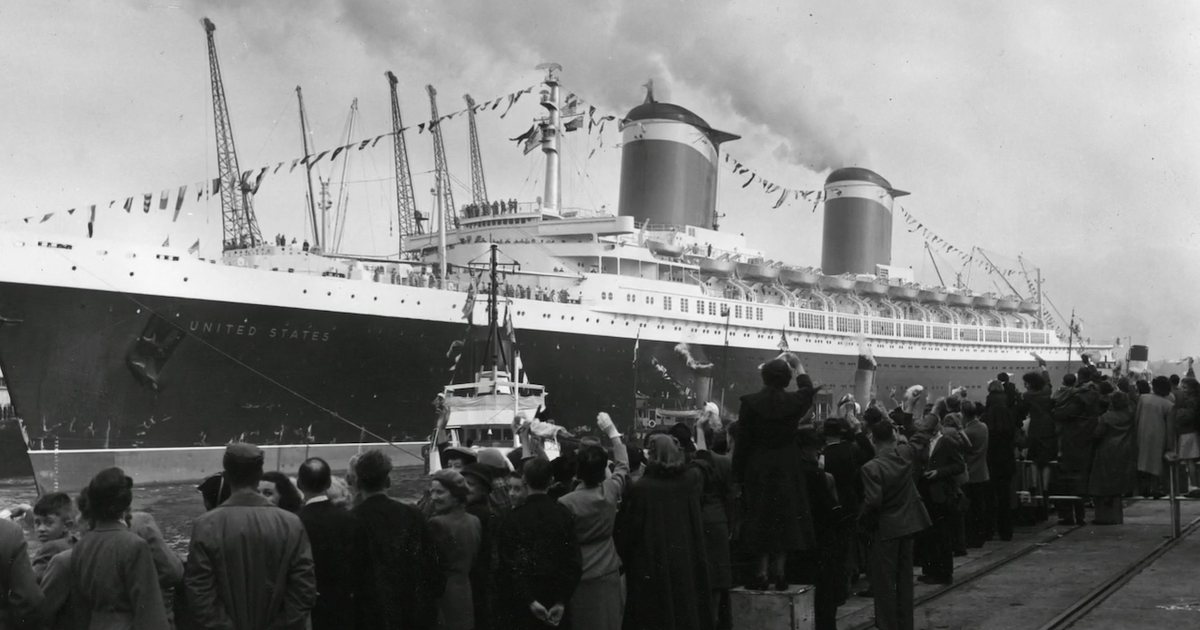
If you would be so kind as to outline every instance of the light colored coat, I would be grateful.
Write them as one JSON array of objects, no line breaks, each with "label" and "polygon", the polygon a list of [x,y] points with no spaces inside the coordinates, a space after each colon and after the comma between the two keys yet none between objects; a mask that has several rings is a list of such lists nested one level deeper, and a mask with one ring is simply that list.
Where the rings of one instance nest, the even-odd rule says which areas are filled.
[{"label": "light colored coat", "polygon": [[306,532],[298,516],[272,505],[266,498],[252,491],[239,490],[218,507],[198,517],[194,523],[185,573],[188,610],[201,626],[209,629],[264,630],[271,628],[303,628],[317,595],[314,564]]},{"label": "light colored coat", "polygon": [[1135,413],[1136,419],[1137,469],[1142,472],[1157,476],[1163,475],[1163,456],[1173,445],[1170,419],[1174,404],[1172,399],[1154,394],[1140,396]]}]

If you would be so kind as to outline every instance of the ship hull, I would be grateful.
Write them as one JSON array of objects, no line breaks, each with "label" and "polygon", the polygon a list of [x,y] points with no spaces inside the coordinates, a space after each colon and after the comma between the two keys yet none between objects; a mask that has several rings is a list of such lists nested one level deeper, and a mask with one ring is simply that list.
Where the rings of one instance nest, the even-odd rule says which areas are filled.
[{"label": "ship hull", "polygon": [[[97,470],[114,464],[128,469],[141,483],[198,479],[219,468],[221,445],[241,439],[273,447],[274,466],[292,470],[306,455],[321,455],[338,466],[365,444],[386,444],[401,465],[419,463],[419,447],[433,425],[432,398],[448,381],[455,364],[456,344],[469,330],[463,321],[445,321],[65,287],[0,282],[0,303],[7,325],[0,327],[0,368],[7,377],[14,406],[25,422],[33,468],[42,487],[78,488]],[[565,426],[587,426],[602,409],[632,427],[635,391],[664,408],[695,408],[709,399],[736,413],[739,396],[758,388],[758,365],[778,354],[780,338],[763,335],[758,348],[712,343],[682,344],[652,339],[519,327],[518,344],[528,379],[548,387],[551,417]],[[885,403],[890,390],[921,382],[935,391],[965,384],[983,398],[983,385],[1000,371],[1019,372],[1033,368],[1032,357],[1022,362],[1009,354],[1007,359],[952,360],[881,357],[876,387]],[[820,352],[795,348],[815,378],[833,395],[853,389],[856,360],[854,351]]]}]

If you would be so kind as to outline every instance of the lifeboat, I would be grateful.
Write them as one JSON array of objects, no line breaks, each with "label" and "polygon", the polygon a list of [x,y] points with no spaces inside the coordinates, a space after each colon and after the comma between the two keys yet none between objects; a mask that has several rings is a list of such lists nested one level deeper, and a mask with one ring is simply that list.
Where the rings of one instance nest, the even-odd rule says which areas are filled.
[{"label": "lifeboat", "polygon": [[709,258],[701,258],[696,262],[702,274],[726,278],[730,277],[733,273],[736,267],[736,263],[728,260],[720,260]]},{"label": "lifeboat", "polygon": [[765,265],[753,263],[737,263],[736,268],[740,278],[759,281],[771,281],[775,279],[779,276],[779,269]]},{"label": "lifeboat", "polygon": [[795,286],[803,288],[811,288],[819,285],[819,276],[814,271],[794,268],[785,268],[780,271],[780,277],[783,282],[791,286]]},{"label": "lifeboat", "polygon": [[862,295],[876,297],[882,297],[887,295],[889,290],[889,285],[883,282],[868,280],[860,280],[855,283],[857,292]]},{"label": "lifeboat", "polygon": [[956,293],[948,293],[947,295],[946,302],[951,305],[958,306],[969,307],[974,304],[974,300],[972,296]]},{"label": "lifeboat", "polygon": [[654,239],[647,239],[645,242],[646,247],[653,253],[663,256],[675,258],[679,257],[684,253],[685,247],[680,243],[670,242]]},{"label": "lifeboat", "polygon": [[1021,301],[1015,297],[1006,297],[999,300],[996,305],[996,308],[1001,311],[1008,312],[1014,312],[1019,309]]},{"label": "lifeboat", "polygon": [[917,301],[921,293],[920,289],[914,287],[892,286],[888,288],[888,295],[894,299],[902,301]]},{"label": "lifeboat", "polygon": [[821,276],[819,283],[822,288],[830,291],[841,292],[850,292],[854,290],[856,282],[853,278],[849,278],[834,276]]},{"label": "lifeboat", "polygon": [[995,308],[1000,300],[995,295],[983,295],[981,296],[975,296],[973,299],[974,306],[981,308]]},{"label": "lifeboat", "polygon": [[1022,300],[1019,304],[1018,309],[1020,313],[1035,314],[1038,312],[1038,308],[1037,303],[1031,300]]},{"label": "lifeboat", "polygon": [[934,290],[919,290],[919,299],[921,302],[934,303],[946,303],[948,296],[946,292]]}]

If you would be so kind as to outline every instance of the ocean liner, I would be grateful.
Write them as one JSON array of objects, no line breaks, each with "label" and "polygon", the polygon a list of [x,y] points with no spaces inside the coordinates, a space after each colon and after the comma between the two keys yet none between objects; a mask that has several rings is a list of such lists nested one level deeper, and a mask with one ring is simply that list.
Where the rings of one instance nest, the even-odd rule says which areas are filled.
[{"label": "ocean liner", "polygon": [[[600,409],[627,424],[650,409],[695,409],[710,401],[736,415],[738,396],[759,387],[758,366],[785,348],[798,354],[824,388],[825,404],[852,390],[860,345],[867,344],[878,363],[877,396],[918,382],[936,391],[963,385],[982,398],[985,383],[999,373],[1031,370],[1036,352],[1059,374],[1081,349],[1045,324],[1035,298],[1003,297],[915,285],[909,270],[890,266],[893,199],[905,193],[871,170],[854,167],[834,170],[824,184],[824,238],[820,269],[770,260],[744,237],[717,230],[716,194],[721,144],[737,139],[680,106],[647,98],[620,121],[623,138],[618,214],[562,210],[557,157],[562,129],[558,67],[547,69],[538,133],[547,168],[544,195],[536,202],[449,207],[428,232],[407,237],[404,260],[327,255],[307,248],[262,243],[250,213],[232,219],[226,203],[226,249],[217,261],[167,249],[9,234],[0,240],[0,365],[27,438],[29,455],[39,485],[74,490],[102,465],[123,465],[139,482],[195,479],[219,466],[221,446],[234,439],[267,445],[271,465],[293,467],[308,454],[322,454],[337,465],[363,444],[389,444],[399,463],[420,464],[420,449],[436,419],[430,401],[450,380],[471,319],[486,321],[481,295],[489,282],[471,266],[497,244],[502,255],[520,264],[497,280],[530,378],[555,393],[548,413],[565,427],[588,425]],[[234,219],[243,221],[242,232],[229,239]]]}]

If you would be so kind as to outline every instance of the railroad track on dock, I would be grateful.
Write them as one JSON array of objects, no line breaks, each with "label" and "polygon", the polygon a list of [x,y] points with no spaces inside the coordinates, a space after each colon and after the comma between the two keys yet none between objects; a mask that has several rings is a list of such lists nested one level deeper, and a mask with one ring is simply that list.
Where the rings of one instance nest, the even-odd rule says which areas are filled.
[{"label": "railroad track on dock", "polygon": [[[1151,551],[1112,576],[1070,605],[1038,630],[1065,630],[1086,616],[1125,585],[1189,535],[1200,529],[1200,516],[1183,526],[1180,537],[1165,540]],[[1008,553],[977,571],[956,580],[953,584],[943,586],[914,598],[914,610],[926,605],[956,591],[963,586],[994,573],[1005,566],[1035,551],[1061,540],[1086,525],[1075,525],[1063,530],[1049,528],[1052,532],[1041,536],[1034,542]],[[874,617],[857,624],[847,626],[845,630],[868,630],[875,627]]]},{"label": "railroad track on dock", "polygon": [[1039,630],[1063,630],[1070,627],[1093,611],[1101,604],[1188,536],[1200,528],[1200,516],[1181,529],[1180,536],[1166,539],[1152,551],[1111,577],[1074,603],[1054,618],[1039,628]]},{"label": "railroad track on dock", "polygon": [[[940,586],[933,590],[914,598],[914,610],[955,591],[963,586],[971,583],[978,579],[991,574],[1003,567],[1035,551],[1060,540],[1077,530],[1081,529],[1085,525],[1074,525],[1060,531],[1056,526],[1047,528],[1050,532],[1039,537],[1035,542],[1005,554],[998,559],[988,564],[981,569],[961,578],[957,578],[953,584]],[[848,626],[845,630],[868,630],[875,627],[875,620],[872,618],[852,626]]]}]

